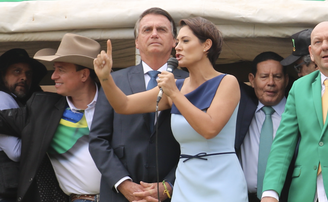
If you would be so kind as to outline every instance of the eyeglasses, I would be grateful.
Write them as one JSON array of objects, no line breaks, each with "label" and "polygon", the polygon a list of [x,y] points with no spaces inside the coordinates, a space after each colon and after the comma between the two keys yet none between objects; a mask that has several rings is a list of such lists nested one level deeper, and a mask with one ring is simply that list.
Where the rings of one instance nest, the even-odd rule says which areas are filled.
[{"label": "eyeglasses", "polygon": [[303,62],[297,65],[294,65],[294,67],[298,74],[299,73],[300,73],[303,65],[305,64],[304,60]]}]

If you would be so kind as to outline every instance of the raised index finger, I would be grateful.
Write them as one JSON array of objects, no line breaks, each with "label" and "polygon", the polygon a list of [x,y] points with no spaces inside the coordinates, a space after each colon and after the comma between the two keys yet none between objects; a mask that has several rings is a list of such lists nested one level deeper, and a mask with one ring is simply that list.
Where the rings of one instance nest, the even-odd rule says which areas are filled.
[{"label": "raised index finger", "polygon": [[108,39],[107,42],[107,54],[110,59],[112,56],[112,45],[110,39]]}]

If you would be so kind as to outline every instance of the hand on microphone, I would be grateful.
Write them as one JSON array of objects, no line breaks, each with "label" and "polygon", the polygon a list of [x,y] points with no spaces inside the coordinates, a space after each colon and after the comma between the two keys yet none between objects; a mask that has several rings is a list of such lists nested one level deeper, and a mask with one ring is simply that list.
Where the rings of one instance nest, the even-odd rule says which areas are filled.
[{"label": "hand on microphone", "polygon": [[162,72],[162,73],[157,76],[159,77],[157,81],[160,88],[166,95],[170,97],[170,96],[174,91],[178,91],[177,87],[175,83],[175,79],[173,74],[169,72],[165,71]]},{"label": "hand on microphone", "polygon": [[[173,73],[174,69],[177,68],[178,64],[178,60],[175,58],[171,57],[167,62],[167,67],[166,72],[169,73]],[[160,75],[161,75],[160,73],[158,81],[158,85],[160,88],[160,90],[157,97],[157,104],[161,99],[163,94],[163,90],[161,86],[163,84],[159,84],[160,81],[161,83]],[[174,75],[173,78],[174,80]],[[168,95],[167,92],[166,94]],[[163,71],[162,73],[164,73]]]}]

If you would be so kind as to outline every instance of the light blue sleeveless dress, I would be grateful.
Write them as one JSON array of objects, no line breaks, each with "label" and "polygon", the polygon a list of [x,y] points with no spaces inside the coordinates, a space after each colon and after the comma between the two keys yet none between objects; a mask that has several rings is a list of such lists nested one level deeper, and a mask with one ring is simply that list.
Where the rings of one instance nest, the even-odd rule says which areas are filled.
[{"label": "light blue sleeveless dress", "polygon": [[[248,202],[247,186],[244,175],[239,162],[235,153],[234,147],[236,120],[238,106],[237,106],[228,122],[217,136],[211,139],[206,139],[195,131],[181,114],[173,103],[171,111],[171,124],[173,135],[179,143],[181,148],[181,154],[176,173],[176,177],[172,197],[172,202]],[[222,74],[207,81],[200,86],[195,90],[185,95],[191,103],[200,109],[206,111],[213,99],[217,89],[221,81],[225,74]],[[180,90],[184,80],[177,80],[177,85]]]}]

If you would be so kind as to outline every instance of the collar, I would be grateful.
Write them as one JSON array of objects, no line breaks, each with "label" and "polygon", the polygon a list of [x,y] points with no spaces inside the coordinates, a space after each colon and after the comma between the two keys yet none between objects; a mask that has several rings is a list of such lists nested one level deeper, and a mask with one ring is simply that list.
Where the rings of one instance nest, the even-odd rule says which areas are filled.
[{"label": "collar", "polygon": [[[153,69],[147,64],[143,61],[142,60],[142,65],[144,73],[145,74],[146,74],[150,71],[153,71]],[[161,67],[157,70],[157,71],[161,72],[166,70],[167,68],[167,63],[166,63]]]},{"label": "collar", "polygon": [[324,86],[324,83],[323,83],[328,77],[326,77],[320,70],[321,78],[321,85]]},{"label": "collar", "polygon": [[[276,105],[275,106],[271,106],[280,117],[284,111],[286,102],[286,98],[284,96],[281,101]],[[256,111],[257,113],[260,109],[261,111],[261,108],[264,106],[259,100],[258,105]]]},{"label": "collar", "polygon": [[17,97],[14,93],[10,93],[11,96],[15,98],[17,98]]},{"label": "collar", "polygon": [[[98,86],[95,82],[96,90],[96,92],[94,97],[92,101],[86,106],[88,106],[87,109],[88,109],[95,106],[98,96]],[[68,96],[66,96],[66,100],[70,109],[72,110],[70,111],[77,112],[82,110],[77,108],[76,108],[73,103],[69,100]]]}]

